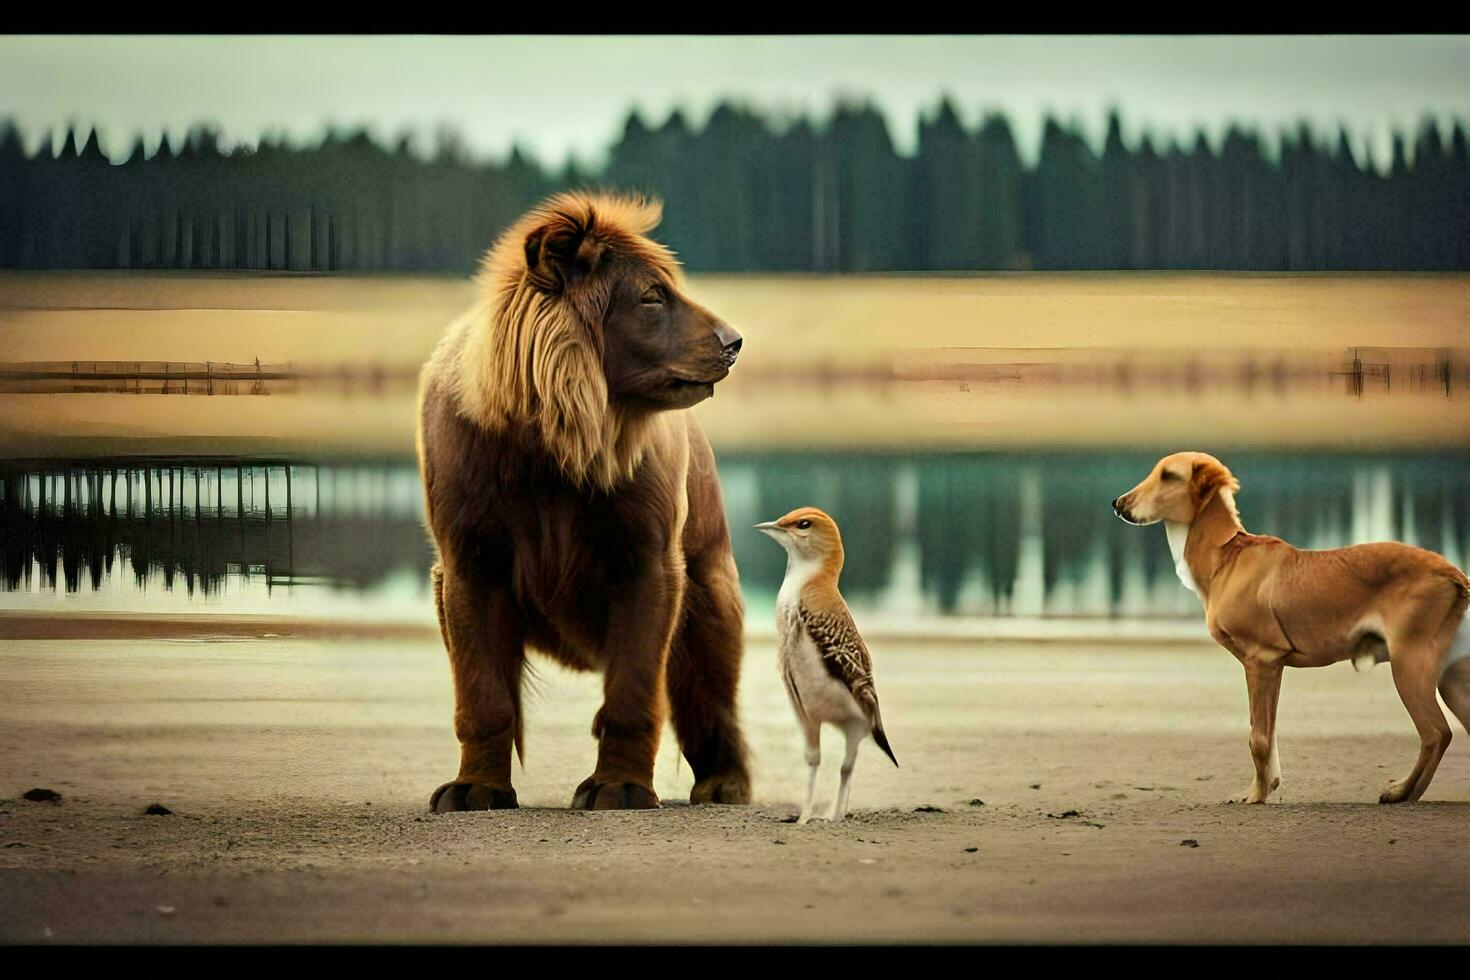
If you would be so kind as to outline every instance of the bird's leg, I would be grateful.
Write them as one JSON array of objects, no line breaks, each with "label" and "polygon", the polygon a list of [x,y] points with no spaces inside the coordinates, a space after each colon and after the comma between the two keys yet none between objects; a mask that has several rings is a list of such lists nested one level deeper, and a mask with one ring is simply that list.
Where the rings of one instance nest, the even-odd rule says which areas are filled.
[{"label": "bird's leg", "polygon": [[821,758],[820,741],[820,725],[806,724],[804,733],[806,740],[805,758],[809,768],[809,778],[806,799],[797,823],[806,824],[811,819],[813,812],[815,787]]},{"label": "bird's leg", "polygon": [[845,817],[850,787],[850,779],[863,734],[861,730],[846,727],[844,731],[846,739],[845,754],[841,769],[839,790],[832,814],[831,821],[840,821]]}]

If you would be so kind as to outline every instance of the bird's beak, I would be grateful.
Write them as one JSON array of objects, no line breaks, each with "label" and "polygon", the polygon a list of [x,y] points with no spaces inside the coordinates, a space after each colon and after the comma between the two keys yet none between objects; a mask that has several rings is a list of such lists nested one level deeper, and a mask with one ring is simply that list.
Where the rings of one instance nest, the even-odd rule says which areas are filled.
[{"label": "bird's beak", "polygon": [[779,526],[776,522],[765,522],[754,525],[755,529],[779,541],[785,536],[785,530]]}]

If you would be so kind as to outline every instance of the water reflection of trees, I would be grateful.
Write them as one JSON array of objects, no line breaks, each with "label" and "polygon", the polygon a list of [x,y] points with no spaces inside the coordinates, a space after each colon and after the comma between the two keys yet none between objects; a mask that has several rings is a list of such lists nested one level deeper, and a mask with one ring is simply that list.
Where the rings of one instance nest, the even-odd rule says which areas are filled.
[{"label": "water reflection of trees", "polygon": [[[856,604],[921,603],[941,613],[1038,613],[1048,615],[1185,615],[1197,612],[1193,598],[1177,585],[1161,530],[1131,528],[1111,515],[1110,500],[1136,483],[1158,457],[1154,452],[997,453],[932,456],[855,454],[725,454],[720,463],[736,558],[747,592],[769,594],[779,588],[785,562],[782,552],[748,526],[811,503],[830,511],[842,526],[847,555],[843,589]],[[0,467],[0,582],[8,590],[101,588],[121,561],[136,585],[212,593],[230,576],[260,576],[269,586],[323,580],[348,588],[371,588],[399,570],[423,580],[432,556],[421,521],[416,472],[411,463],[327,466],[254,461],[116,461],[10,463]],[[1360,541],[1398,539],[1428,547],[1462,564],[1470,544],[1470,456],[1452,454],[1388,456],[1232,452],[1227,459],[1245,484],[1238,501],[1247,526],[1311,549]]]},{"label": "water reflection of trees", "polygon": [[12,464],[0,472],[0,575],[7,590],[42,588],[78,592],[85,579],[95,591],[112,575],[115,562],[124,562],[139,589],[156,579],[168,590],[182,585],[189,594],[217,592],[228,576],[263,579],[269,587],[313,578],[352,588],[369,588],[403,567],[427,574],[431,554],[416,510],[378,506],[342,494],[327,508],[320,503],[320,469],[283,464],[193,462],[167,466],[65,461],[34,465]]},{"label": "water reflection of trees", "polygon": [[[1158,458],[1154,452],[996,454],[932,457],[725,457],[722,466],[728,472],[750,470],[757,490],[759,514],[768,519],[801,504],[819,503],[840,521],[848,556],[843,589],[856,600],[875,597],[889,585],[902,540],[895,523],[896,491],[906,470],[918,484],[918,510],[911,533],[918,542],[924,598],[939,612],[1006,610],[1022,599],[1014,591],[1027,587],[1023,538],[1029,532],[1041,540],[1040,599],[1048,613],[1189,612],[1192,599],[1178,587],[1161,530],[1132,528],[1111,515],[1110,500],[1133,486]],[[1466,554],[1470,515],[1470,459],[1461,455],[1369,456],[1238,452],[1228,458],[1245,485],[1238,501],[1248,528],[1277,535],[1305,548],[1324,548],[1371,540],[1400,539],[1439,551],[1459,564]],[[785,568],[780,551],[752,540],[734,528],[738,564],[747,588],[768,591],[778,588]],[[1028,529],[1023,501],[1028,492],[1040,498]],[[1058,601],[1063,587],[1075,594],[1068,605]],[[977,607],[973,594],[976,581],[985,584]]]}]

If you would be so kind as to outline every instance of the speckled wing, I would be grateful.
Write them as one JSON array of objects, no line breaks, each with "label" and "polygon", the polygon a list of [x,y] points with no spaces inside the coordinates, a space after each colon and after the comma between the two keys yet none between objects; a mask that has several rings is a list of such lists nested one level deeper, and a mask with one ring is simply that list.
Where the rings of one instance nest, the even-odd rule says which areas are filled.
[{"label": "speckled wing", "polygon": [[800,620],[821,656],[829,673],[845,685],[871,722],[875,718],[877,711],[877,698],[873,680],[871,657],[846,607],[839,604],[837,608],[816,611],[802,604],[799,610]]}]

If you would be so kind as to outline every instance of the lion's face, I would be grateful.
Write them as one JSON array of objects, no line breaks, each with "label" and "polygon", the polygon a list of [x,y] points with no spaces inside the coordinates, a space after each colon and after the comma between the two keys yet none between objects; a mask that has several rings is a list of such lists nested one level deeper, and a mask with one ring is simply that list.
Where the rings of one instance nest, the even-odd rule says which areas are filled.
[{"label": "lion's face", "polygon": [[688,298],[670,278],[650,264],[631,258],[615,260],[615,268],[607,270],[614,282],[603,327],[604,368],[610,399],[657,409],[686,408],[712,396],[714,385],[725,378],[736,360],[743,340],[738,333],[708,310]]},{"label": "lion's face", "polygon": [[643,234],[657,219],[657,207],[634,199],[568,197],[554,199],[532,215],[530,229],[524,241],[525,273],[528,283],[551,303],[574,313],[578,328],[590,332],[590,348],[599,353],[610,406],[662,410],[689,407],[713,395],[713,387],[729,373],[742,345],[739,333],[683,294],[672,253]]}]

